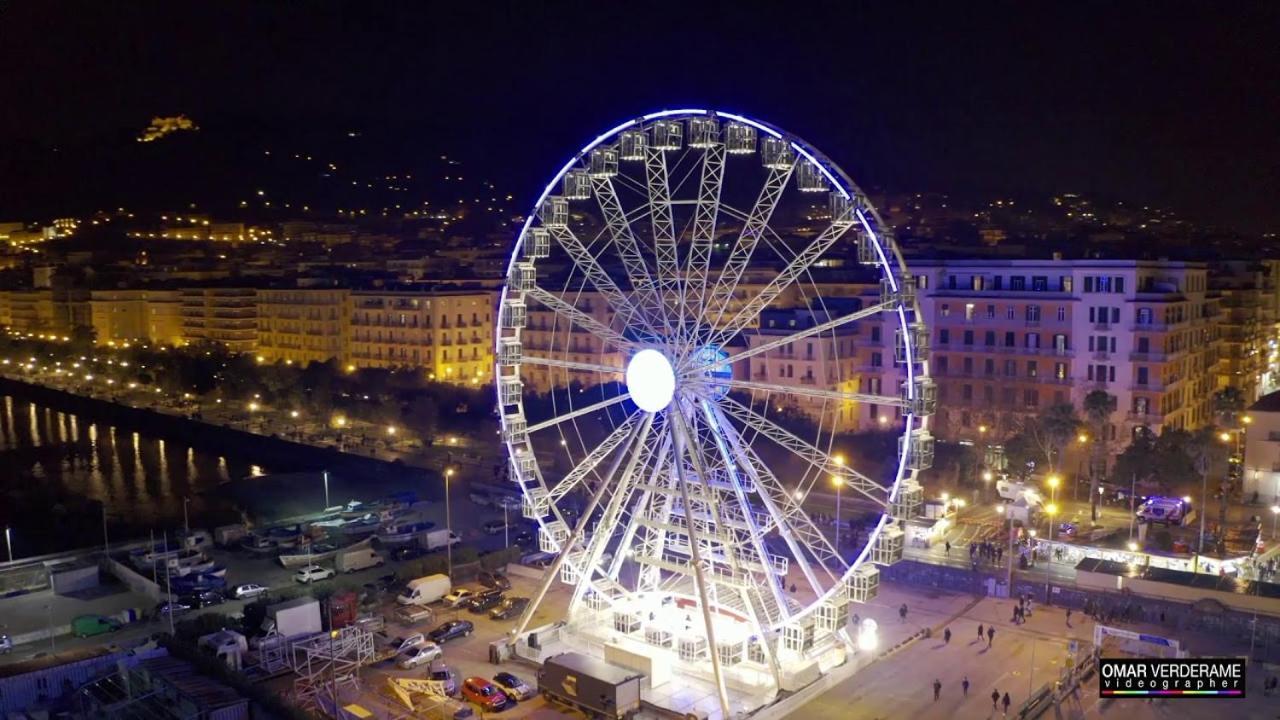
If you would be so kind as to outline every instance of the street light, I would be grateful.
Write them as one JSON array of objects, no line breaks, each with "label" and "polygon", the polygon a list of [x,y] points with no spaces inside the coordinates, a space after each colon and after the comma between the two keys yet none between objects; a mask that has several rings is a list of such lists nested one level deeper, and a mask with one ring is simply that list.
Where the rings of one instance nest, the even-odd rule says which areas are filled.
[{"label": "street light", "polygon": [[841,547],[840,541],[841,529],[841,492],[844,481],[839,475],[833,475],[831,479],[836,489],[837,502],[836,503],[835,534],[835,548],[838,555]]},{"label": "street light", "polygon": [[446,524],[449,535],[446,538],[448,574],[452,579],[452,535],[451,516],[450,493],[451,479],[455,470],[451,467],[446,469],[445,473],[446,487],[445,497],[446,503]]},{"label": "street light", "polygon": [[397,427],[393,425],[386,427],[386,431],[388,435],[392,436],[396,435],[397,431]]},{"label": "street light", "polygon": [[1050,541],[1054,540],[1056,524],[1053,520],[1059,511],[1059,507],[1054,503],[1052,502],[1046,505],[1045,510],[1046,513],[1049,518],[1049,527],[1050,531],[1049,536]]},{"label": "street light", "polygon": [[7,525],[4,532],[5,536],[5,541],[9,563],[13,563],[14,559],[13,551],[11,543],[11,528]]}]

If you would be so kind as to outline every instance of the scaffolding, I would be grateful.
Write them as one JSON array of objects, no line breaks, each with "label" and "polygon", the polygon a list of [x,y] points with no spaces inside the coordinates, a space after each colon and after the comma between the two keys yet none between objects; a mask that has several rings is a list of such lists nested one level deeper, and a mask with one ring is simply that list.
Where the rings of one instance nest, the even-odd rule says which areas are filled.
[{"label": "scaffolding", "polygon": [[321,712],[326,705],[331,707],[333,703],[322,703],[322,697],[340,699],[343,689],[360,692],[359,669],[375,660],[375,635],[364,627],[352,626],[323,635],[316,636],[296,643],[291,647],[288,656],[297,677],[294,683],[294,693],[298,706],[313,712]]}]

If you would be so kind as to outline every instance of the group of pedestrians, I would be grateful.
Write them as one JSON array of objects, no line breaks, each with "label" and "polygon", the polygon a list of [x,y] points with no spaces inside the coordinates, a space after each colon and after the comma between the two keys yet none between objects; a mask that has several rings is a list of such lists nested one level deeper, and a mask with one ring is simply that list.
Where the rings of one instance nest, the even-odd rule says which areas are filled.
[{"label": "group of pedestrians", "polygon": [[1030,593],[1024,593],[1019,596],[1018,604],[1013,609],[1013,614],[1011,621],[1014,625],[1026,623],[1026,618],[1031,614],[1031,608],[1032,602]]},{"label": "group of pedestrians", "polygon": [[1002,560],[1004,552],[1004,546],[999,544],[990,542],[972,542],[969,546],[969,552],[971,561],[975,563],[981,561],[995,564],[999,564]]}]

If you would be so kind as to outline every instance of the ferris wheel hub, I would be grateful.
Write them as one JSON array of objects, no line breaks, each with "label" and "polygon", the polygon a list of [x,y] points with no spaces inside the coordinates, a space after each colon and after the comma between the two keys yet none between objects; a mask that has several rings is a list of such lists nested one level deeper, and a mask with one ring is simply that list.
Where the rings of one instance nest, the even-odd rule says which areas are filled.
[{"label": "ferris wheel hub", "polygon": [[649,412],[658,412],[664,410],[671,402],[675,389],[675,377],[672,364],[664,354],[654,349],[644,349],[637,353],[629,362],[626,373],[626,385],[632,399],[640,409]]}]

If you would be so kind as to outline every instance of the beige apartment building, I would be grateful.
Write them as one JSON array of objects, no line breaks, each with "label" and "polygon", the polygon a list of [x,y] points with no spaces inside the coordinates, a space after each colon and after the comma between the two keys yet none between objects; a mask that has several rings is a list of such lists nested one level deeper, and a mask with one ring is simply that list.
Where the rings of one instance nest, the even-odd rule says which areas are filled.
[{"label": "beige apartment building", "polygon": [[206,287],[202,288],[185,288],[181,290],[181,314],[184,340],[189,343],[210,342],[221,344],[233,352],[253,353],[257,344],[257,289],[241,287]]},{"label": "beige apartment building", "polygon": [[89,302],[91,323],[98,344],[146,341],[163,345],[181,345],[184,341],[182,319],[182,294],[176,290],[96,290],[91,292]]},{"label": "beige apartment building", "polygon": [[352,291],[347,299],[348,347],[345,362],[353,367],[424,368],[429,379],[458,384],[479,385],[491,382],[493,367],[493,316],[496,296],[488,291]]},{"label": "beige apartment building", "polygon": [[280,362],[304,364],[345,358],[348,333],[347,308],[350,291],[342,288],[294,289],[259,289],[257,296],[257,355],[263,362]]}]

